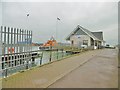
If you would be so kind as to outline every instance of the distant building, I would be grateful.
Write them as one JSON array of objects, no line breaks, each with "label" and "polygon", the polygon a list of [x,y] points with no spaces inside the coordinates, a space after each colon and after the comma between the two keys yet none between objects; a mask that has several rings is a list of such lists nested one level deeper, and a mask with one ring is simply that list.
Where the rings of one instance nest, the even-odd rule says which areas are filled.
[{"label": "distant building", "polygon": [[70,43],[66,43],[58,42],[58,45],[63,46],[70,46]]},{"label": "distant building", "polygon": [[101,46],[104,45],[105,41],[103,39],[103,32],[92,32],[84,28],[79,25],[74,29],[74,31],[69,34],[66,39],[67,41],[68,39],[71,43],[71,46],[82,48],[88,48],[95,49],[103,47]]}]

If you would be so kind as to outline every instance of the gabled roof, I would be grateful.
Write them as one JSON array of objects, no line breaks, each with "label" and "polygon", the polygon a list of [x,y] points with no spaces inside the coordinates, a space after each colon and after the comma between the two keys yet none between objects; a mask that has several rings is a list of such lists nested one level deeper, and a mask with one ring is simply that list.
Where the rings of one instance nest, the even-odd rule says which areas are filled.
[{"label": "gabled roof", "polygon": [[103,40],[103,32],[92,32],[92,34],[96,37],[101,40]]},{"label": "gabled roof", "polygon": [[103,33],[101,32],[92,32],[84,28],[79,25],[73,30],[75,31],[73,31],[67,36],[66,40],[70,40],[70,37],[73,35],[80,29],[84,32],[94,40],[103,41]]}]

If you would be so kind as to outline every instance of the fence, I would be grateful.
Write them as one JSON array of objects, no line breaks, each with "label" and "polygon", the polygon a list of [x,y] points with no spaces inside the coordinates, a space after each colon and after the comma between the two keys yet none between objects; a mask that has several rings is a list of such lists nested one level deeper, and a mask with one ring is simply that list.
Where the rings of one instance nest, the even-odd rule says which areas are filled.
[{"label": "fence", "polygon": [[32,44],[32,31],[25,30],[17,28],[2,26],[0,28],[0,39],[2,50],[2,55],[0,57],[1,58],[0,63],[1,69],[0,67],[0,72],[2,72],[2,76],[8,76],[8,71],[11,67],[12,69],[14,68],[18,68],[18,70],[23,66],[24,66],[29,63],[30,60],[31,62],[32,58],[32,52],[30,52],[32,49],[31,42]]},{"label": "fence", "polygon": [[35,63],[37,66],[42,65],[55,61],[62,59],[72,54],[73,53],[65,53],[67,52],[62,49],[49,49],[47,50],[40,50],[38,51],[42,53],[41,57],[42,55],[41,59],[37,58],[39,59],[36,58],[35,62],[37,63]]},{"label": "fence", "polygon": [[[6,77],[14,73],[25,70],[37,65],[37,66],[45,64],[51,62],[55,60],[58,60],[63,58],[69,55],[71,55],[71,53],[66,53],[66,52],[62,50],[64,49],[59,49],[51,48],[47,50],[49,51],[44,51],[40,50],[32,51],[32,31],[25,30],[17,28],[8,27],[4,26],[1,26],[0,35],[0,45],[2,48],[1,47],[2,54],[0,56],[0,73],[2,73],[2,75],[0,75],[0,77]],[[44,56],[46,56],[47,54],[47,58],[45,59],[44,60]],[[38,63],[35,62],[38,61]]]}]

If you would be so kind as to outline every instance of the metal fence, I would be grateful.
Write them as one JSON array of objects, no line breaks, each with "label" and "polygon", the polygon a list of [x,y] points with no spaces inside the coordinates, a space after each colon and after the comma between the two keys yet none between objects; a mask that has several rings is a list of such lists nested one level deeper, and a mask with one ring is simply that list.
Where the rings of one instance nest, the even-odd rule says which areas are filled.
[{"label": "metal fence", "polygon": [[2,76],[8,76],[8,72],[12,70],[14,71],[12,73],[16,72],[16,70],[20,71],[18,70],[25,68],[29,68],[28,66],[29,62],[33,61],[32,60],[32,51],[31,53],[32,48],[31,43],[32,45],[32,31],[24,30],[19,28],[15,28],[11,27],[1,26],[0,29],[0,39],[2,50],[2,55],[0,57],[1,58],[0,61],[0,67],[1,65],[0,71],[2,74]]},{"label": "metal fence", "polygon": [[2,50],[1,49],[2,54],[0,56],[0,78],[6,77],[17,72],[25,70],[30,68],[34,66],[37,66],[52,62],[52,61],[59,60],[67,56],[71,55],[71,53],[67,53],[62,49],[51,49],[53,48],[46,50],[40,50],[32,51],[32,31],[25,30],[17,28],[2,26],[0,28],[0,46]]}]

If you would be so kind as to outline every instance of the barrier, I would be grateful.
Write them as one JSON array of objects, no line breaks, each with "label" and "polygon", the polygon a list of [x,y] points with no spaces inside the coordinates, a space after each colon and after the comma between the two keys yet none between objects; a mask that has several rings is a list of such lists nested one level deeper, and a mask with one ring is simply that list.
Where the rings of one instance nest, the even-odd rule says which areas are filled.
[{"label": "barrier", "polygon": [[32,60],[32,52],[29,51],[32,51],[32,45],[31,47],[32,41],[32,31],[27,30],[19,28],[12,27],[2,26],[0,28],[0,37],[2,38],[0,38],[2,49],[1,62],[0,60],[1,67],[0,71],[3,71],[5,77],[6,76],[7,78],[7,70],[9,71],[10,68],[17,67],[21,68],[23,64],[24,65],[25,65],[25,61],[29,62],[30,61]]}]

